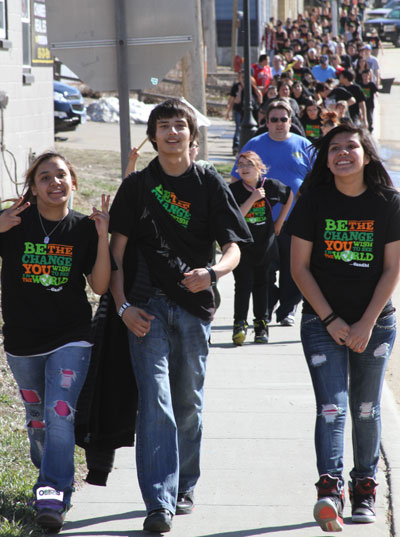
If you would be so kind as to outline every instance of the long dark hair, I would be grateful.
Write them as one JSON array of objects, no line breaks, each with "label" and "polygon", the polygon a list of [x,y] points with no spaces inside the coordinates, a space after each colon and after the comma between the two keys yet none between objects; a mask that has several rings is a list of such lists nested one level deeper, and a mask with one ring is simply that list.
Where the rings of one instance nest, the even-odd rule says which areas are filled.
[{"label": "long dark hair", "polygon": [[336,135],[344,132],[352,134],[357,134],[365,153],[370,159],[369,163],[364,166],[364,181],[368,188],[377,193],[381,193],[388,188],[394,188],[391,178],[384,167],[378,153],[370,133],[365,129],[349,123],[344,123],[332,129],[324,136],[317,140],[313,141],[313,155],[315,159],[312,170],[307,178],[307,189],[326,184],[331,184],[334,180],[334,176],[327,166],[328,151],[331,141]]}]

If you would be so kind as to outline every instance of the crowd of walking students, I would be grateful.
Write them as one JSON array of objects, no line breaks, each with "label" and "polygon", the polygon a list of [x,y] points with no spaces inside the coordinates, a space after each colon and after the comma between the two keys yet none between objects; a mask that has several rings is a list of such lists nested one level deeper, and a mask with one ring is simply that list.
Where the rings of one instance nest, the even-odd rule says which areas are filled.
[{"label": "crowd of walking students", "polygon": [[[365,31],[363,21],[366,6],[364,2],[344,0],[340,7],[339,31],[337,37],[332,37],[332,17],[330,3],[325,1],[323,7],[313,7],[307,13],[299,14],[297,18],[284,21],[272,19],[266,24],[260,47],[261,53],[257,61],[252,66],[252,100],[253,114],[261,129],[265,123],[265,111],[272,99],[285,98],[289,100],[293,111],[293,131],[306,137],[311,141],[321,137],[325,112],[336,112],[339,117],[347,117],[362,124],[373,132],[373,113],[376,97],[381,85],[381,78],[378,54],[383,48],[375,29]],[[243,75],[238,73],[238,82],[231,87],[226,116],[234,118],[236,127],[232,150],[235,155],[238,150],[244,84]]]}]

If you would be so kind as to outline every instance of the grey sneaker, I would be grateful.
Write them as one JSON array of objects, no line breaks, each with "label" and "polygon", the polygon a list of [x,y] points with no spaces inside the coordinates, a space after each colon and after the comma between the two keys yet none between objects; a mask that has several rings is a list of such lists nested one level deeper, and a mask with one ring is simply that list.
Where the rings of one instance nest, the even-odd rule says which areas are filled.
[{"label": "grey sneaker", "polygon": [[254,342],[256,343],[263,344],[268,343],[269,339],[269,331],[268,326],[266,320],[262,319],[258,320],[256,318],[253,322],[254,331],[255,333]]},{"label": "grey sneaker", "polygon": [[235,323],[234,324],[234,328],[232,338],[234,344],[238,346],[244,345],[243,344],[246,338],[247,333],[248,325],[246,321],[242,320]]},{"label": "grey sneaker", "polygon": [[378,484],[373,478],[368,477],[361,479],[356,479],[350,482],[349,483],[349,494],[352,507],[352,521],[355,523],[372,523],[376,521],[375,502],[375,497],[376,495],[375,490]]},{"label": "grey sneaker", "polygon": [[328,474],[320,475],[320,478],[316,485],[318,493],[318,500],[314,507],[314,518],[324,532],[337,532],[342,531],[343,527],[344,488],[339,477],[334,477]]}]

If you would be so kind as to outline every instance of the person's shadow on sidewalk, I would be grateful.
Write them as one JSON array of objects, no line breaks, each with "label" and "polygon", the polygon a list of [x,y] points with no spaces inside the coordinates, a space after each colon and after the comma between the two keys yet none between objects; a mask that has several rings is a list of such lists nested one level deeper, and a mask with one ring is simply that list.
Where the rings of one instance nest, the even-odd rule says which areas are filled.
[{"label": "person's shadow on sidewalk", "polygon": [[[62,532],[58,535],[63,535],[71,537],[104,537],[108,536],[113,537],[130,537],[147,536],[150,534],[142,530],[102,530],[98,531],[89,529],[92,526],[101,523],[138,518],[142,518],[146,515],[144,511],[129,512],[71,522],[66,522]],[[305,528],[310,528],[314,527],[317,530],[315,521],[305,522],[305,523],[281,526],[258,528],[243,530],[197,535],[195,537],[255,537],[260,535],[264,535],[297,530]],[[75,532],[73,530],[86,527],[86,530]],[[318,533],[308,536],[311,537],[321,537]],[[323,537],[330,537],[325,534]]]}]

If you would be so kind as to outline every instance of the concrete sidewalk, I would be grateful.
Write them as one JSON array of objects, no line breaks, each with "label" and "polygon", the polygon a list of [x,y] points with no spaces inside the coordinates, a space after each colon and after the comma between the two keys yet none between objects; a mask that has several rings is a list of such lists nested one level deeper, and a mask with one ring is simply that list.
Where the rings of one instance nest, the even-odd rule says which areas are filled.
[{"label": "concrete sidewalk", "polygon": [[[312,389],[299,338],[299,314],[295,327],[270,326],[271,342],[267,345],[253,345],[253,334],[249,329],[248,342],[242,347],[234,347],[231,342],[233,302],[233,277],[228,275],[219,283],[223,301],[214,321],[206,384],[202,462],[202,474],[196,490],[196,509],[192,515],[175,517],[171,535],[178,537],[240,537],[269,535],[299,537],[313,537],[325,535],[313,519],[312,512],[316,497],[314,485],[317,479],[313,441],[315,403]],[[105,488],[86,485],[73,495],[74,506],[68,514],[63,535],[74,536],[105,536],[124,537],[149,534],[141,531],[145,512],[137,482],[133,448],[118,449],[115,467]],[[345,508],[345,532],[347,536],[387,537],[391,535],[388,520],[389,504],[384,462],[381,461],[378,477],[380,484],[377,496],[377,523],[359,526],[351,523],[349,502]],[[352,467],[350,430],[346,436],[345,478]],[[399,420],[394,408],[384,404],[383,413],[385,420]],[[397,439],[398,426],[393,431]]]}]

